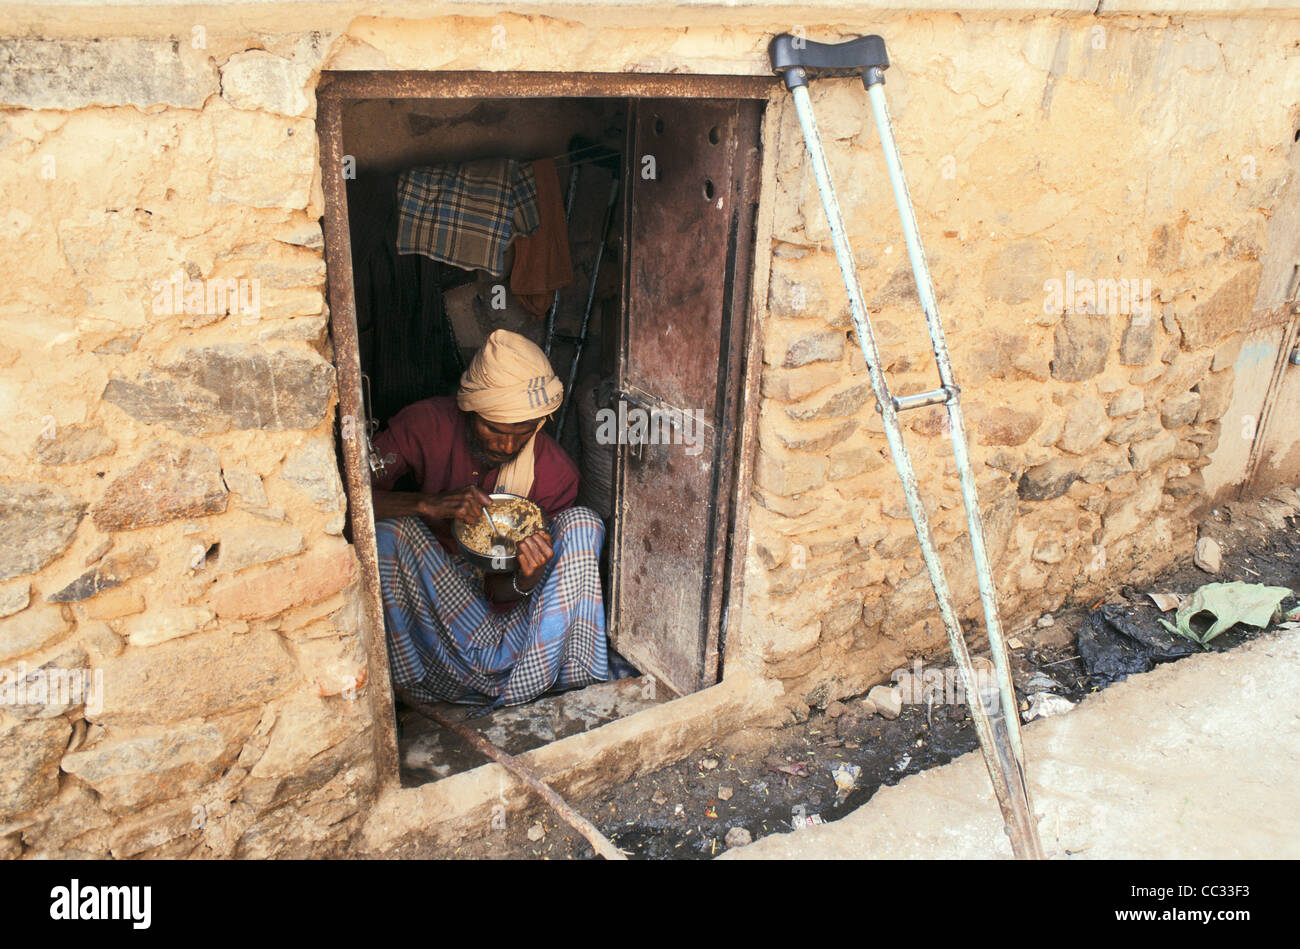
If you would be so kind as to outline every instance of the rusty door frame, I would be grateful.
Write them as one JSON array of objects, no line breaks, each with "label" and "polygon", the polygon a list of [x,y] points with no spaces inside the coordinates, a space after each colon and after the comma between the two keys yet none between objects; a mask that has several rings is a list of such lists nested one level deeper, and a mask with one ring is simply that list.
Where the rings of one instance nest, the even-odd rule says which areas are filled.
[{"label": "rusty door frame", "polygon": [[[359,341],[345,179],[342,112],[345,102],[364,99],[519,98],[728,98],[773,100],[780,87],[773,76],[457,71],[323,71],[317,90],[317,130],[323,198],[327,296],[338,391],[338,416],[354,423],[343,428],[344,470],[353,543],[360,562],[366,613],[371,632],[366,641],[368,698],[375,727],[376,767],[380,789],[400,784],[400,764],[385,635],[369,469],[364,439],[356,436],[363,419]],[[741,383],[737,456],[730,502],[731,511],[727,563],[728,587],[723,609],[723,636],[727,617],[740,615],[743,570],[730,569],[738,552],[743,557],[748,542],[748,497],[756,439],[757,399],[763,304],[756,296],[766,291],[768,256],[759,252],[764,217],[770,222],[771,159],[766,153],[776,110],[767,108],[762,124],[758,219],[751,271],[751,294],[744,317],[745,349]]]}]

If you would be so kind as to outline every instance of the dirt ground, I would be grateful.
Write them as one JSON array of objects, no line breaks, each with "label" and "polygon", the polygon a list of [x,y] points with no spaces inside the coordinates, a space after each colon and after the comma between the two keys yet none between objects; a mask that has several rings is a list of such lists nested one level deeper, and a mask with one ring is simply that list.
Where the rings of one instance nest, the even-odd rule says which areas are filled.
[{"label": "dirt ground", "polygon": [[[834,821],[862,805],[882,786],[892,786],[907,775],[940,765],[978,746],[964,705],[905,705],[897,720],[865,713],[858,698],[812,711],[807,721],[777,729],[747,728],[706,752],[590,798],[569,802],[633,859],[709,859],[726,850],[727,831],[742,827],[753,839],[792,831],[792,821]],[[1192,564],[1192,556],[1141,588],[1123,586],[1106,602],[1125,603],[1158,614],[1147,592],[1190,593],[1207,582],[1237,580],[1300,589],[1300,520],[1293,491],[1283,504],[1273,500],[1225,505],[1206,516],[1200,535],[1214,537],[1223,547],[1223,568],[1213,577]],[[1009,637],[1014,678],[1022,710],[1032,692],[1047,690],[1075,701],[1110,684],[1106,679],[1088,676],[1075,645],[1074,632],[1096,604],[1074,604],[1051,618],[1051,624],[1013,632]],[[458,848],[456,858],[594,859],[593,851],[584,839],[549,811],[536,824],[519,822]],[[1211,642],[1214,651],[1229,650],[1260,633],[1238,625]],[[832,770],[841,763],[860,767],[852,792],[838,797]],[[943,655],[923,658],[927,667],[947,662]],[[1286,611],[1297,604],[1294,595],[1282,603]]]}]

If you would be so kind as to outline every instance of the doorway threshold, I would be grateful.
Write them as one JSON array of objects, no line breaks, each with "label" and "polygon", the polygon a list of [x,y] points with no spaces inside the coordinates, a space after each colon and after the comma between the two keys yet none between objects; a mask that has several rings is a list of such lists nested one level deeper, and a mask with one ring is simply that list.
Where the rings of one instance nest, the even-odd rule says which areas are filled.
[{"label": "doorway threshold", "polygon": [[[442,703],[426,706],[451,721],[461,723],[509,755],[518,756],[555,741],[589,731],[671,700],[673,696],[654,688],[653,680],[628,678],[547,695],[526,704],[502,708],[481,715],[482,707]],[[399,744],[403,787],[416,787],[479,767],[485,759],[468,742],[420,714],[420,710],[404,706],[397,711],[400,728]]]},{"label": "doorway threshold", "polygon": [[[683,759],[746,725],[778,724],[782,713],[778,700],[783,691],[780,680],[761,678],[737,669],[721,683],[689,695],[660,702],[622,718],[544,744],[518,756],[561,796],[577,800]],[[351,856],[381,858],[447,857],[464,840],[481,838],[520,821],[530,821],[549,809],[533,791],[498,764],[489,763],[416,787],[389,787],[380,794],[352,848]],[[640,680],[623,680],[638,686]]]}]

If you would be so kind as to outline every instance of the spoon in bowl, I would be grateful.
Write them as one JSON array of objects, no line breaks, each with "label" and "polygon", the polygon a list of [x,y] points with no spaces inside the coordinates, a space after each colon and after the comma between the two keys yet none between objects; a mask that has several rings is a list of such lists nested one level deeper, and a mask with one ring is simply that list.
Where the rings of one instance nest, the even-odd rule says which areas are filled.
[{"label": "spoon in bowl", "polygon": [[489,525],[492,534],[489,549],[489,556],[494,558],[510,556],[513,552],[514,545],[512,541],[500,531],[486,506],[483,506],[482,511]]}]

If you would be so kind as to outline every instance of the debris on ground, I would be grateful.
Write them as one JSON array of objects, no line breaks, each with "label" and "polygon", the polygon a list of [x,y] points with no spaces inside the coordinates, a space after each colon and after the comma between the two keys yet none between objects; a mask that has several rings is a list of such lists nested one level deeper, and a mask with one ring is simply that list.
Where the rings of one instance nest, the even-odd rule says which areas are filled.
[{"label": "debris on ground", "polygon": [[779,759],[768,759],[767,766],[769,770],[791,777],[807,777],[809,774],[807,763],[802,761],[793,763],[780,761]]},{"label": "debris on ground", "polygon": [[731,848],[748,845],[752,842],[752,835],[748,829],[741,827],[733,827],[727,831],[724,840],[727,847]]},{"label": "debris on ground", "polygon": [[837,804],[843,803],[854,788],[861,771],[861,767],[857,765],[841,762],[832,769],[832,774],[837,790],[835,800]]},{"label": "debris on ground", "polygon": [[720,785],[717,792],[717,798],[722,801],[728,801],[732,798],[734,791],[730,786]]},{"label": "debris on ground", "polygon": [[791,820],[791,826],[794,830],[798,830],[823,824],[824,821],[820,814],[816,813],[812,814],[807,814],[797,809]]},{"label": "debris on ground", "polygon": [[1055,619],[1051,613],[1048,613],[1041,616],[1036,622],[1036,627],[1042,629],[1052,627],[1055,623]]},{"label": "debris on ground", "polygon": [[1147,594],[1156,606],[1163,612],[1167,612],[1180,606],[1186,598],[1183,594],[1169,593],[1151,593]]},{"label": "debris on ground", "polygon": [[870,689],[866,697],[874,706],[876,711],[885,718],[890,720],[897,719],[902,709],[902,700],[900,690],[894,686],[878,685]]},{"label": "debris on ground", "polygon": [[719,763],[717,759],[713,758],[705,758],[700,761],[700,766],[702,770],[709,771],[716,769]]},{"label": "debris on ground", "polygon": [[840,701],[833,701],[827,705],[825,712],[827,718],[834,720],[842,716],[847,711],[847,707]]},{"label": "debris on ground", "polygon": [[1034,672],[1022,688],[1027,695],[1043,692],[1057,692],[1062,686],[1054,677],[1041,672]]},{"label": "debris on ground", "polygon": [[1193,561],[1196,567],[1208,573],[1215,574],[1219,573],[1222,567],[1222,550],[1220,544],[1211,537],[1202,537],[1197,541]]},{"label": "debris on ground", "polygon": [[539,841],[544,837],[546,832],[544,827],[540,822],[536,822],[527,830],[527,836],[529,840],[535,842]]},{"label": "debris on ground", "polygon": [[1075,704],[1063,696],[1052,692],[1040,691],[1030,697],[1028,709],[1022,713],[1022,718],[1026,723],[1041,718],[1046,718],[1065,713],[1073,709]]},{"label": "debris on ground", "polygon": [[1149,671],[1157,660],[1169,660],[1192,654],[1197,651],[1188,641],[1165,631],[1149,608],[1120,604],[1108,604],[1093,610],[1078,630],[1078,646],[1087,674],[1108,681],[1118,681],[1132,674]]},{"label": "debris on ground", "polygon": [[[1168,630],[1204,646],[1224,631],[1239,623],[1262,629],[1278,618],[1282,601],[1292,595],[1292,591],[1285,587],[1235,581],[1226,583],[1211,583],[1200,587],[1179,607],[1173,624],[1161,619],[1160,623]],[[1207,615],[1212,621],[1207,626]]]}]

